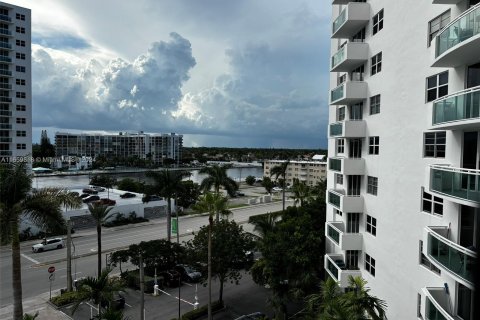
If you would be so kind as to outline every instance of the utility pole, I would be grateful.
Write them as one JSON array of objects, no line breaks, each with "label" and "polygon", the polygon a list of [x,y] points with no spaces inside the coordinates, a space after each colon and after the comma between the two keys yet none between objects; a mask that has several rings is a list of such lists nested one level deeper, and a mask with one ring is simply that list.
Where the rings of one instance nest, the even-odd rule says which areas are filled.
[{"label": "utility pole", "polygon": [[[180,320],[181,318],[181,299],[180,301],[181,295],[181,278],[179,275],[178,284],[178,319]],[[177,222],[177,243],[179,246],[179,212],[177,203],[177,199],[175,197],[175,206]],[[177,265],[179,262],[179,256],[177,252]]]},{"label": "utility pole", "polygon": [[140,289],[141,293],[140,306],[140,311],[141,315],[140,316],[140,320],[145,320],[144,301],[144,270],[142,254],[141,253],[139,257],[140,277]]},{"label": "utility pole", "polygon": [[71,264],[72,260],[71,247],[71,222],[70,217],[67,221],[67,291],[70,292],[73,290],[72,281],[72,268]]}]

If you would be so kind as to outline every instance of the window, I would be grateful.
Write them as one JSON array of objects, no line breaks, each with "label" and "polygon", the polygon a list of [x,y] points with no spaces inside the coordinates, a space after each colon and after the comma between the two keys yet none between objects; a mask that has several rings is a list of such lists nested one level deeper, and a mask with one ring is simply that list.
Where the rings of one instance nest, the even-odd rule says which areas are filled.
[{"label": "window", "polygon": [[439,275],[441,274],[441,270],[434,266],[423,253],[423,242],[421,239],[419,242],[419,264],[425,267],[431,271]]},{"label": "window", "polygon": [[429,193],[424,191],[424,188],[422,188],[422,211],[430,214],[443,215],[443,199],[435,196]]},{"label": "window", "polygon": [[24,105],[16,105],[16,110],[19,111],[26,111],[26,106]]},{"label": "window", "polygon": [[337,153],[344,153],[344,139],[338,139],[336,140],[337,144]]},{"label": "window", "polygon": [[16,118],[16,123],[19,124],[25,124],[26,122],[26,118]]},{"label": "window", "polygon": [[352,37],[352,42],[364,42],[365,40],[365,28],[361,28],[363,29],[359,31],[359,32]]},{"label": "window", "polygon": [[337,110],[337,121],[341,121],[345,120],[345,116],[346,110],[345,112],[345,107],[339,107]]},{"label": "window", "polygon": [[450,21],[450,10],[448,10],[434,19],[429,22],[429,33],[428,46],[430,46],[432,41],[442,28],[446,26]]},{"label": "window", "polygon": [[378,32],[383,29],[383,21],[384,15],[384,11],[382,8],[373,18],[373,35],[374,35]]},{"label": "window", "polygon": [[370,97],[370,115],[376,114],[380,113],[380,105],[381,97],[380,95],[377,95]]},{"label": "window", "polygon": [[377,136],[373,136],[375,137],[369,137],[369,154],[374,155],[378,155],[379,153],[379,137]]},{"label": "window", "polygon": [[342,216],[342,212],[339,210],[335,208],[334,209],[334,213],[340,215],[338,216]]},{"label": "window", "polygon": [[363,118],[363,102],[362,102],[352,105],[349,107],[350,111],[350,120],[362,120]]},{"label": "window", "polygon": [[374,236],[376,236],[376,229],[377,219],[372,217],[373,216],[367,215],[366,224],[366,231]]},{"label": "window", "polygon": [[351,270],[357,270],[358,268],[358,263],[359,251],[357,250],[347,250],[346,253],[346,264],[348,269]]},{"label": "window", "polygon": [[16,85],[20,85],[25,86],[26,84],[26,83],[25,79],[16,79]]},{"label": "window", "polygon": [[26,44],[24,40],[18,40],[17,38],[16,43],[17,46],[25,47]]},{"label": "window", "polygon": [[440,131],[438,132],[429,132],[424,134],[424,157],[443,158],[445,157],[446,139],[446,131]]},{"label": "window", "polygon": [[18,59],[25,60],[26,56],[24,53],[18,53],[17,51],[16,55],[16,59]]},{"label": "window", "polygon": [[377,195],[378,187],[378,178],[376,177],[368,176],[367,179],[367,193],[374,195]]},{"label": "window", "polygon": [[417,316],[419,319],[423,319],[422,312],[421,314],[422,310],[422,303],[421,305],[422,298],[421,294],[417,294]]},{"label": "window", "polygon": [[448,71],[446,71],[441,73],[431,76],[427,78],[426,88],[427,102],[429,102],[444,96],[448,94]]},{"label": "window", "polygon": [[16,131],[16,136],[19,137],[26,137],[26,131]]},{"label": "window", "polygon": [[26,28],[17,26],[16,28],[16,32],[18,33],[25,34],[25,29]]},{"label": "window", "polygon": [[16,19],[18,20],[25,21],[25,15],[23,14],[16,13]]},{"label": "window", "polygon": [[336,179],[336,183],[342,185],[343,185],[343,175],[341,174],[335,174]]},{"label": "window", "polygon": [[27,149],[26,148],[26,144],[17,144],[16,147],[16,149],[23,150]]},{"label": "window", "polygon": [[358,67],[351,72],[350,77],[351,81],[363,81],[364,79],[365,68],[364,65],[360,65],[362,66]]},{"label": "window", "polygon": [[25,73],[26,71],[26,67],[24,66],[16,66],[16,70],[17,72],[21,72]]},{"label": "window", "polygon": [[22,98],[22,99],[26,98],[26,93],[24,92],[16,92],[16,98]]},{"label": "window", "polygon": [[370,256],[371,255],[365,254],[365,269],[373,276],[375,276],[375,259]]},{"label": "window", "polygon": [[337,81],[337,85],[340,85],[346,81],[346,74],[341,75],[343,76],[338,77]]},{"label": "window", "polygon": [[382,52],[379,53],[371,58],[371,74],[372,76],[380,72],[381,71],[382,61]]}]

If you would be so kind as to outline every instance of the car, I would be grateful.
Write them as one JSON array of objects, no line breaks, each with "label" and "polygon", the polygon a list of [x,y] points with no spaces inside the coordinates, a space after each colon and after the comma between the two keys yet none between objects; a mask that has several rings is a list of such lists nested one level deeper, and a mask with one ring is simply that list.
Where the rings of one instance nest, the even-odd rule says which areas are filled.
[{"label": "car", "polygon": [[255,320],[266,319],[266,315],[260,312],[256,312],[251,314],[241,316],[237,318],[234,319],[236,320]]},{"label": "car", "polygon": [[124,199],[127,198],[132,198],[136,197],[136,194],[128,192],[125,193],[119,196]]},{"label": "car", "polygon": [[96,195],[91,195],[83,199],[84,204],[85,203],[89,203],[91,202],[100,200],[100,197]]},{"label": "car", "polygon": [[280,192],[284,190],[280,187],[273,187],[272,191],[273,190],[275,192]]},{"label": "car", "polygon": [[113,299],[110,301],[106,300],[102,300],[101,302],[101,306],[105,308],[109,307],[109,306],[115,310],[125,309],[125,299],[123,293],[119,291],[113,293]]},{"label": "car", "polygon": [[175,287],[180,285],[181,283],[181,277],[180,273],[175,270],[166,270],[168,271],[163,271],[159,273],[159,276],[163,278],[163,281],[166,286],[171,287]]},{"label": "car", "polygon": [[84,199],[85,198],[90,196],[90,194],[86,193],[82,193],[80,196],[80,198]]},{"label": "car", "polygon": [[95,186],[91,186],[91,190],[92,189],[98,192],[104,192],[106,189],[103,187]]},{"label": "car", "polygon": [[90,188],[86,188],[81,191],[84,193],[90,194],[93,195],[99,194],[97,193],[99,192]]},{"label": "car", "polygon": [[242,192],[236,191],[234,195],[236,197],[242,197],[246,195]]},{"label": "car", "polygon": [[65,246],[64,242],[62,238],[55,238],[51,239],[44,239],[41,243],[33,245],[32,247],[32,251],[33,253],[37,253],[50,250],[59,249],[63,248]]},{"label": "car", "polygon": [[175,270],[180,273],[181,277],[182,280],[186,282],[197,282],[201,279],[202,275],[201,273],[192,267],[187,265],[180,264],[176,266],[175,265]]},{"label": "car", "polygon": [[111,199],[105,198],[101,198],[98,202],[102,204],[103,205],[111,206],[115,206],[116,205],[116,201]]},{"label": "car", "polygon": [[142,199],[143,202],[158,201],[164,200],[164,198],[156,195],[145,195]]}]

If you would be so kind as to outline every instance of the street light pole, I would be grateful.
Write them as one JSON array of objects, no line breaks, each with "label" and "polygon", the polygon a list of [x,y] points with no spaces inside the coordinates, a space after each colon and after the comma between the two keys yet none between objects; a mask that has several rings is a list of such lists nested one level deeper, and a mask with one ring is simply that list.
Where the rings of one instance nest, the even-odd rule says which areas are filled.
[{"label": "street light pole", "polygon": [[[180,301],[181,295],[181,277],[179,273],[178,286],[178,319],[180,320],[181,318],[181,299]],[[177,243],[179,246],[179,213],[177,201],[177,198],[175,198],[175,206],[177,222]],[[177,252],[177,265],[179,261],[179,256]]]}]

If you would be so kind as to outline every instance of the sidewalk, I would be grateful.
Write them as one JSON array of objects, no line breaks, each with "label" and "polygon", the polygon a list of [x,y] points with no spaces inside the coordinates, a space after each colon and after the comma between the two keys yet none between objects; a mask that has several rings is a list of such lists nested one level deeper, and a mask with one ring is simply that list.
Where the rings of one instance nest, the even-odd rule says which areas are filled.
[{"label": "sidewalk", "polygon": [[[31,299],[27,299],[23,301],[23,309],[24,313],[35,314],[38,310],[39,315],[35,320],[70,320],[71,318],[60,311],[55,309],[49,304],[47,302],[49,299],[49,293],[47,292]],[[13,305],[9,305],[0,309],[0,320],[9,320],[13,319]],[[59,294],[58,290],[52,292],[52,296]]]}]

